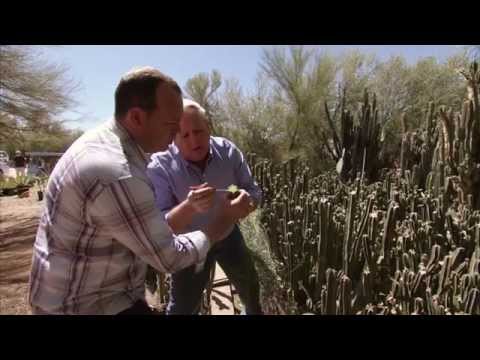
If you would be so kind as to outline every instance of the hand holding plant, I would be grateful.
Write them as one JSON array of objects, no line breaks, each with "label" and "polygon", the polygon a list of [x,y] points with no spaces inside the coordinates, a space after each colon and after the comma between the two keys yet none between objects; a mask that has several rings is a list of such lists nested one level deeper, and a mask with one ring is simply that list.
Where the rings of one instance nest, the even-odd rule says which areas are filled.
[{"label": "hand holding plant", "polygon": [[187,204],[197,213],[204,213],[208,211],[213,205],[215,190],[214,188],[208,185],[208,182],[197,186],[190,187],[190,191],[187,197]]}]

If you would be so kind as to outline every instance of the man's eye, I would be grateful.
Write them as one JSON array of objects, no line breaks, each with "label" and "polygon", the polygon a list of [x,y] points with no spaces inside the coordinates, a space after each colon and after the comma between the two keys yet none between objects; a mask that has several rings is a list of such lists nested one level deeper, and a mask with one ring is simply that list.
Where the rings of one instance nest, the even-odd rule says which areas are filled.
[{"label": "man's eye", "polygon": [[188,138],[188,134],[184,134],[182,137],[185,139],[187,139]]}]

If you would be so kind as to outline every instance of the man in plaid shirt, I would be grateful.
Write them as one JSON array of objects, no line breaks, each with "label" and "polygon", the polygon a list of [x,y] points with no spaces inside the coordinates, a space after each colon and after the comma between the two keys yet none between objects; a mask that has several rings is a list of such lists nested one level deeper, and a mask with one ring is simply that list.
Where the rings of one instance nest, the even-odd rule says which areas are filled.
[{"label": "man in plaid shirt", "polygon": [[223,211],[201,230],[174,236],[155,204],[154,189],[146,174],[148,154],[165,150],[177,132],[182,111],[182,93],[175,81],[153,68],[141,68],[128,73],[120,80],[115,93],[115,118],[79,138],[60,159],[50,177],[46,192],[46,202],[37,232],[32,261],[29,300],[34,314],[145,314],[151,312],[145,301],[145,277],[148,263],[158,271],[172,273],[205,260],[209,248],[222,239],[237,219],[232,207],[243,198],[222,202]]}]

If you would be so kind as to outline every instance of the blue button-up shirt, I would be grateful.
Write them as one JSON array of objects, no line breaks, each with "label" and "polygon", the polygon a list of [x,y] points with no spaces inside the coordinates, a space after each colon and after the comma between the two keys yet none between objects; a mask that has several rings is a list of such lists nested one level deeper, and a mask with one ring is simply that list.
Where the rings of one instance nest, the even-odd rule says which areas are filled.
[{"label": "blue button-up shirt", "polygon": [[[217,189],[224,189],[233,184],[247,191],[258,205],[261,199],[261,190],[254,180],[248,165],[241,151],[230,141],[221,137],[210,137],[210,148],[206,167],[203,172],[198,166],[185,160],[181,155],[176,145],[172,143],[166,151],[153,154],[147,170],[147,174],[153,183],[155,190],[156,204],[164,216],[173,208],[186,199],[191,186],[199,185],[206,182]],[[220,197],[226,195],[217,191],[212,209],[205,213],[195,215],[185,232],[197,230],[210,223],[217,214]]]}]

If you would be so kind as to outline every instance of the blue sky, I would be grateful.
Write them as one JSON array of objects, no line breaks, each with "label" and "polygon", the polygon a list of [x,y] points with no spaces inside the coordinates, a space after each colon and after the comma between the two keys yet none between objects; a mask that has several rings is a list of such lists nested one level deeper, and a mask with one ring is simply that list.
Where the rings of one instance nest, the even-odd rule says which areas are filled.
[{"label": "blue sky", "polygon": [[[253,88],[263,47],[256,45],[217,45],[139,46],[74,45],[57,47],[40,47],[41,52],[46,59],[67,65],[69,69],[68,75],[81,83],[81,88],[76,94],[76,98],[80,104],[76,109],[76,113],[65,113],[66,118],[81,118],[81,121],[67,123],[72,128],[89,129],[112,116],[113,110],[113,94],[118,81],[122,74],[134,67],[145,65],[153,66],[172,77],[183,87],[188,79],[199,72],[209,72],[214,69],[219,70],[224,78],[237,78],[243,88],[248,90]],[[335,55],[352,48],[356,48],[369,53],[374,53],[381,59],[387,59],[392,55],[403,55],[410,63],[424,57],[433,56],[441,61],[459,51],[459,47],[450,45],[326,45],[313,45],[307,47],[325,50]]]}]

